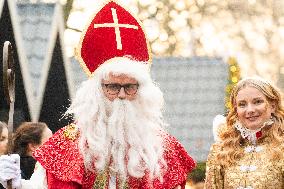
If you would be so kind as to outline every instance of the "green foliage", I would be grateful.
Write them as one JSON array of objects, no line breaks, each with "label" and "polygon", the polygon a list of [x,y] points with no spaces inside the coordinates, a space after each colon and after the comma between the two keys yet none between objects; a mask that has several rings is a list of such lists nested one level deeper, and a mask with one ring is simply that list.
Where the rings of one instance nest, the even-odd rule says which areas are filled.
[{"label": "green foliage", "polygon": [[204,181],[205,177],[206,167],[206,162],[199,162],[198,164],[197,162],[197,167],[189,174],[187,180],[193,183],[196,183]]}]

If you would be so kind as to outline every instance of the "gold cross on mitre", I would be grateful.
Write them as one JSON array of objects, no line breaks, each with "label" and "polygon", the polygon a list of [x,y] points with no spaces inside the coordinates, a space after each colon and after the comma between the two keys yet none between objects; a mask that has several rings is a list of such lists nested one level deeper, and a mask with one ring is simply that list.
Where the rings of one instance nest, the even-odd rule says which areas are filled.
[{"label": "gold cross on mitre", "polygon": [[122,44],[121,39],[120,28],[128,28],[138,30],[138,26],[134,25],[126,24],[119,24],[118,18],[117,15],[116,10],[115,8],[111,8],[113,20],[115,22],[111,23],[95,24],[94,23],[94,28],[112,27],[115,29],[116,41],[117,45],[117,49],[122,50]]}]

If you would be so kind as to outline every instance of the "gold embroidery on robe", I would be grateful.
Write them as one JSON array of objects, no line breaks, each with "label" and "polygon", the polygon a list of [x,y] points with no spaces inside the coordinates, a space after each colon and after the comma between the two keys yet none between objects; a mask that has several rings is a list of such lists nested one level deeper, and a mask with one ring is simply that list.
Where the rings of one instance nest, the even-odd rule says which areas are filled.
[{"label": "gold embroidery on robe", "polygon": [[73,124],[68,125],[63,132],[63,134],[67,139],[75,141],[79,136],[79,131],[75,124],[71,123]]},{"label": "gold embroidery on robe", "polygon": [[213,145],[209,154],[207,163],[206,174],[205,189],[235,189],[239,188],[262,189],[284,189],[284,159],[273,161],[268,158],[271,156],[268,146],[268,142],[269,141],[265,140],[256,146],[245,145],[242,149],[244,152],[244,156],[235,164],[225,169],[220,166],[216,157],[216,155],[220,149],[217,145]]},{"label": "gold embroidery on robe", "polygon": [[[104,189],[108,188],[107,185],[108,183],[109,185],[109,180],[107,179],[111,178],[109,176],[109,172],[107,171],[103,171],[105,172],[100,173],[96,178],[93,188],[94,189]],[[118,183],[119,187],[117,188],[122,189],[131,189],[128,186],[127,182],[125,180],[124,182],[120,179],[119,178]]]}]

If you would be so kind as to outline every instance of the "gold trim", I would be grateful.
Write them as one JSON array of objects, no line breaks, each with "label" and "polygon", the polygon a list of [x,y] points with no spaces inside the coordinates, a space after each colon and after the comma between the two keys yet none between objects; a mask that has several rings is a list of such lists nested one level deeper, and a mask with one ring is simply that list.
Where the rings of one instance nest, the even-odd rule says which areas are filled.
[{"label": "gold trim", "polygon": [[66,127],[63,132],[64,137],[70,140],[75,141],[79,136],[79,131],[75,124],[72,123]]},{"label": "gold trim", "polygon": [[93,76],[95,74],[96,70],[92,73],[90,72],[81,56],[81,51],[83,40],[87,31],[88,28],[93,20],[93,19],[101,9],[107,5],[109,3],[113,2],[125,9],[131,16],[135,18],[142,30],[144,34],[147,46],[149,59],[148,61],[149,65],[149,69],[150,69],[152,62],[152,54],[149,41],[146,33],[142,23],[138,17],[130,12],[128,8],[126,8],[114,0],[106,0],[105,2],[98,11],[95,12],[90,18],[81,34],[80,40],[79,43],[75,49],[75,56],[78,61],[79,61],[80,65],[83,69],[83,70],[87,75],[89,78]]},{"label": "gold trim", "polygon": [[108,171],[105,171],[101,173],[97,173],[99,174],[97,175],[94,183],[92,188],[95,189],[103,189],[107,188],[107,186],[109,175]]}]

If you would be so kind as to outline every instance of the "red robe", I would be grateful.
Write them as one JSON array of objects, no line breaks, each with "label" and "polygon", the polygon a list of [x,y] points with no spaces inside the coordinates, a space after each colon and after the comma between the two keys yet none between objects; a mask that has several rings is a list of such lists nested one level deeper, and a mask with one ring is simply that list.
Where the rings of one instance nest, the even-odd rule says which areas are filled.
[{"label": "red robe", "polygon": [[[107,189],[108,183],[108,176],[97,175],[85,169],[84,166],[83,158],[79,151],[78,145],[79,131],[77,130],[75,125],[72,124],[59,130],[43,145],[34,152],[34,158],[47,170],[47,177],[48,189],[91,189],[89,188]],[[157,189],[171,189],[179,185],[180,185],[184,188],[187,176],[187,175],[196,165],[195,161],[191,158],[180,143],[172,136],[166,133],[163,133],[163,145],[165,146],[164,157],[167,164],[167,170],[163,177],[163,182],[161,182],[157,179],[151,182],[147,175],[139,179],[129,176],[127,180],[127,188],[132,189],[148,189],[152,188]],[[118,180],[116,185],[119,185]]]}]

